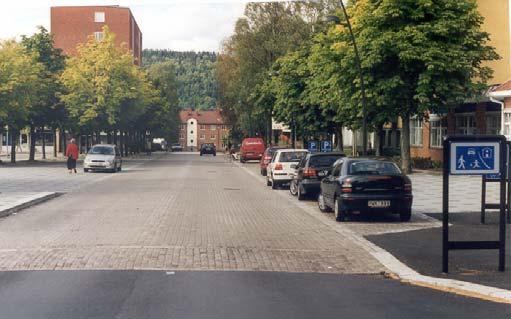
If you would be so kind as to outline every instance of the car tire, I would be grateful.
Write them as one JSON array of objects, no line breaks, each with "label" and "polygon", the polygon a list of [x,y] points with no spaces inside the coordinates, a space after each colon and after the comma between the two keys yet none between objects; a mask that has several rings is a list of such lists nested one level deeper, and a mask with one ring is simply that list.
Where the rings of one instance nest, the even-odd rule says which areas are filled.
[{"label": "car tire", "polygon": [[320,194],[318,196],[318,206],[321,212],[326,213],[331,211],[331,208],[326,205],[323,195],[321,191]]},{"label": "car tire", "polygon": [[216,157],[216,153],[215,153],[212,155]]},{"label": "car tire", "polygon": [[303,194],[302,189],[302,188],[299,182],[297,182],[297,199],[301,201],[305,199],[305,194]]},{"label": "car tire", "polygon": [[122,169],[122,165],[118,167],[117,171],[120,172],[121,172]]},{"label": "car tire", "polygon": [[403,222],[409,222],[411,219],[412,212],[411,214],[411,209],[407,209],[399,214],[400,216],[400,220]]},{"label": "car tire", "polygon": [[341,207],[341,203],[338,197],[337,196],[334,203],[334,207],[335,217],[336,221],[340,222],[344,222],[346,219],[346,211],[342,210]]},{"label": "car tire", "polygon": [[203,156],[202,152],[201,154],[200,152],[200,156]]},{"label": "car tire", "polygon": [[271,186],[273,190],[277,189],[279,185],[278,182],[272,179]]},{"label": "car tire", "polygon": [[89,171],[89,169],[87,168],[85,168],[83,169],[84,173],[90,172]]},{"label": "car tire", "polygon": [[240,163],[245,163],[245,159],[240,157]]},{"label": "car tire", "polygon": [[297,182],[294,178],[290,183],[290,185],[289,190],[291,195],[293,196],[297,196],[298,193]]},{"label": "car tire", "polygon": [[267,186],[271,186],[272,185],[271,180],[270,182],[268,175],[266,179],[266,184]]}]

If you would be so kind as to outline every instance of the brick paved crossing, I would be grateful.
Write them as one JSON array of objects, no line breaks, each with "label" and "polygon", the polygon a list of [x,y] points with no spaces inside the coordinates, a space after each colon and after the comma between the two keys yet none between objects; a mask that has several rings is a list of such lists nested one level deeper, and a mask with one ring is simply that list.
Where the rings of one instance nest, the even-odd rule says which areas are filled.
[{"label": "brick paved crossing", "polygon": [[272,191],[237,166],[226,162],[223,157],[200,157],[196,155],[164,155],[133,170],[92,183],[52,201],[0,220],[0,270],[53,269],[150,269],[257,270],[303,272],[358,273],[377,273],[385,269],[375,259],[349,239],[303,211],[292,202]]}]

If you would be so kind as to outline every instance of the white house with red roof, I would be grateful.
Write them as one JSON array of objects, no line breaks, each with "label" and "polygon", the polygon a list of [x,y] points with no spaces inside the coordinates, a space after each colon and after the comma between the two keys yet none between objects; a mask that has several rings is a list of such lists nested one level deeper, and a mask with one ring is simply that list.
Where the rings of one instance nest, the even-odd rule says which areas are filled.
[{"label": "white house with red roof", "polygon": [[231,126],[227,124],[222,115],[220,109],[208,110],[194,110],[190,108],[181,111],[180,113],[181,125],[179,135],[179,142],[185,151],[197,151],[203,143],[211,143],[215,145],[218,150],[222,150],[226,147],[230,132]]}]

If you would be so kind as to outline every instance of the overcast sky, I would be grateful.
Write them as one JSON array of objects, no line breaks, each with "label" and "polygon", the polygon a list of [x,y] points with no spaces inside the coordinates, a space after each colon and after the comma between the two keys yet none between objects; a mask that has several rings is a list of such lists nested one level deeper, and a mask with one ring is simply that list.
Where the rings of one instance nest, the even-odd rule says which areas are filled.
[{"label": "overcast sky", "polygon": [[50,29],[50,7],[62,5],[121,5],[130,7],[141,29],[144,39],[143,48],[150,48],[169,49],[182,51],[186,50],[203,51],[218,51],[222,40],[229,36],[233,31],[235,20],[242,15],[246,0],[131,0],[111,1],[97,0],[93,1],[85,0],[13,0],[2,2],[0,13],[0,39],[12,38],[24,34],[31,34],[35,32],[36,26],[41,25]]}]

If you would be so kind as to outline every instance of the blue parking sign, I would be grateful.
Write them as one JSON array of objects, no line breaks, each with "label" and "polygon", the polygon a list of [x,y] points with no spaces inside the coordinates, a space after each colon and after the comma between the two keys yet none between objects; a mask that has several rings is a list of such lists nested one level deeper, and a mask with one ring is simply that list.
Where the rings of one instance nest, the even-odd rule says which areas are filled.
[{"label": "blue parking sign", "polygon": [[456,175],[472,175],[495,174],[500,173],[500,146],[498,142],[452,142],[451,146],[450,161],[450,173]]},{"label": "blue parking sign", "polygon": [[332,142],[330,141],[322,141],[321,144],[321,151],[324,152],[331,152],[332,150]]},{"label": "blue parking sign", "polygon": [[309,141],[308,144],[308,150],[311,152],[317,152],[318,150],[318,141]]}]

